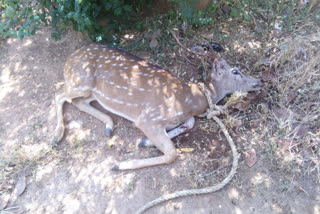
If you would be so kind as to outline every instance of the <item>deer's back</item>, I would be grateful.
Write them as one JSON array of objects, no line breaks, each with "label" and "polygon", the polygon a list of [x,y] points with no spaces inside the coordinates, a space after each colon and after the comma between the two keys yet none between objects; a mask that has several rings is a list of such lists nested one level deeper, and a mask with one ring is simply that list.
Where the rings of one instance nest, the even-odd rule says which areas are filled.
[{"label": "deer's back", "polygon": [[90,45],[82,48],[77,51],[68,58],[65,69],[66,92],[77,91],[82,91],[87,97],[91,94],[96,97],[100,104],[104,106],[107,110],[122,116],[132,121],[139,119],[157,122],[165,122],[174,118],[184,120],[184,114],[189,113],[185,106],[192,103],[192,95],[189,86],[179,80],[169,72],[158,66],[149,63],[143,59],[118,49],[99,45]]}]

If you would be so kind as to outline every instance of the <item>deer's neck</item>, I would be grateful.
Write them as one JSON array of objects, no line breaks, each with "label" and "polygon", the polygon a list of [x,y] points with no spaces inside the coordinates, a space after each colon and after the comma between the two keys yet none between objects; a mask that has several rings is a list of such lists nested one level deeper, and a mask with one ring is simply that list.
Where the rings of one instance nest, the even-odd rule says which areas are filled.
[{"label": "deer's neck", "polygon": [[218,103],[225,95],[222,93],[220,93],[220,92],[216,86],[216,85],[211,82],[210,82],[205,85],[208,87],[211,99],[212,99],[213,103],[214,104]]},{"label": "deer's neck", "polygon": [[[195,114],[200,114],[204,112],[209,108],[209,104],[206,96],[202,88],[197,84],[193,83],[189,83],[190,89],[191,87],[191,92],[193,96],[193,100],[194,102],[197,106]],[[209,90],[210,96],[214,104],[220,100],[219,97],[219,96],[213,84],[211,83],[206,84]]]}]

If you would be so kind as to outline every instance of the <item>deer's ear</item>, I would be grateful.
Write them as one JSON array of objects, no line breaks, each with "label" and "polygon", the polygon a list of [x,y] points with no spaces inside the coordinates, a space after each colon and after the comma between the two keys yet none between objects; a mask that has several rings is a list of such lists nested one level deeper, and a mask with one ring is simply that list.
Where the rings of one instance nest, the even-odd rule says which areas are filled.
[{"label": "deer's ear", "polygon": [[220,63],[216,58],[213,63],[212,68],[211,79],[213,80],[220,81],[222,78],[222,74],[220,66]]}]

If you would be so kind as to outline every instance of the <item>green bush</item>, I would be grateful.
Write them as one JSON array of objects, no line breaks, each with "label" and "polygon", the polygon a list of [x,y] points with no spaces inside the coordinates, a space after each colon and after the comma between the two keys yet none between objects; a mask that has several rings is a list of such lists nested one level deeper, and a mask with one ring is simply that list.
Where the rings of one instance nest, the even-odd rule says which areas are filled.
[{"label": "green bush", "polygon": [[197,26],[197,27],[205,25],[209,25],[213,23],[214,17],[216,15],[216,11],[220,4],[212,2],[209,6],[207,10],[197,10],[195,6],[198,0],[169,0],[169,2],[173,2],[176,8],[179,12],[181,14],[182,20],[187,20],[190,25],[193,26]]},{"label": "green bush", "polygon": [[34,12],[33,9],[34,5],[32,5],[31,1],[24,1],[20,2],[20,0],[0,0],[0,34],[3,38],[12,37],[16,38],[18,37],[22,39],[25,35],[26,36],[34,35],[39,26],[41,19],[40,14]]},{"label": "green bush", "polygon": [[[151,1],[145,0],[136,0],[132,1],[128,0],[110,0],[108,1],[102,0],[40,0],[35,4],[33,0],[0,0],[0,12],[1,16],[0,23],[0,34],[3,38],[7,38],[8,36],[21,39],[25,36],[33,35],[36,31],[41,23],[50,24],[55,28],[55,32],[51,35],[56,39],[60,39],[61,33],[66,27],[71,25],[74,30],[85,32],[89,35],[92,40],[97,41],[107,40],[106,34],[112,31],[120,31],[124,29],[137,26],[135,24],[138,18],[139,13],[143,7],[150,4]],[[109,22],[107,26],[100,24],[100,21],[108,18]]]}]

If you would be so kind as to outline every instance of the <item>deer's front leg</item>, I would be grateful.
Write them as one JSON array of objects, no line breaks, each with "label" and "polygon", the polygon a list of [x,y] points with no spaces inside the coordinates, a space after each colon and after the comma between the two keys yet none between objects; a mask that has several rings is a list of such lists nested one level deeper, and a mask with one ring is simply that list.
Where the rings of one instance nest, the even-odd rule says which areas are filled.
[{"label": "deer's front leg", "polygon": [[[195,119],[196,118],[192,117],[187,120],[181,125],[176,128],[173,129],[168,132],[168,135],[170,138],[171,139],[187,131],[188,130],[192,129],[194,127]],[[143,139],[138,145],[138,147],[149,147],[154,146],[151,140],[149,139]]]},{"label": "deer's front leg", "polygon": [[109,137],[111,136],[113,128],[113,121],[111,117],[102,112],[90,105],[91,102],[95,100],[94,98],[90,96],[90,97],[78,100],[72,103],[79,109],[79,110],[87,113],[100,120],[105,123],[106,128],[105,129],[105,134]]},{"label": "deer's front leg", "polygon": [[117,164],[111,169],[115,170],[119,170],[136,169],[152,166],[171,163],[176,159],[177,155],[176,149],[174,145],[164,129],[163,128],[161,129],[155,126],[147,127],[140,127],[138,126],[144,133],[149,139],[151,139],[154,144],[163,154],[162,156],[150,158],[135,160],[124,161]]}]

